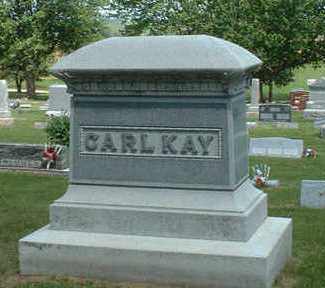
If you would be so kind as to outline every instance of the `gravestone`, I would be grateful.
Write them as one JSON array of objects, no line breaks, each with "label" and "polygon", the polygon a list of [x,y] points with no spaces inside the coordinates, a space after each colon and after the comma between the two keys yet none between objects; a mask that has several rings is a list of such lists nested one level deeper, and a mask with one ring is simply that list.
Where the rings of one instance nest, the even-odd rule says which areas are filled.
[{"label": "gravestone", "polygon": [[291,122],[292,117],[291,110],[291,106],[287,104],[264,104],[259,106],[259,121],[268,122]]},{"label": "gravestone", "polygon": [[322,127],[321,125],[321,137],[325,137],[325,123]]},{"label": "gravestone", "polygon": [[[0,167],[11,168],[41,168],[42,156],[45,151],[45,145],[41,144],[36,144],[14,143],[0,143]],[[55,169],[61,170],[67,168],[67,152],[65,146],[62,151],[58,156],[55,162]]]},{"label": "gravestone", "polygon": [[325,118],[325,77],[320,77],[322,78],[314,79],[308,79],[307,82],[308,88],[309,86],[310,93],[309,102],[308,100],[306,108],[304,111],[304,118],[308,119],[309,118]]},{"label": "gravestone", "polygon": [[264,156],[271,157],[292,158],[301,158],[303,149],[303,140],[299,139],[291,139],[280,137],[267,137],[263,138],[250,138],[249,155],[252,156]]},{"label": "gravestone", "polygon": [[325,208],[325,181],[315,180],[302,180],[301,189],[300,202],[301,206],[305,207],[318,208]]},{"label": "gravestone", "polygon": [[0,80],[0,118],[10,118],[11,116],[11,112],[9,106],[8,93],[8,89],[6,80]]},{"label": "gravestone", "polygon": [[325,118],[317,118],[314,120],[314,124],[313,127],[316,128],[321,128],[324,124],[325,126]]},{"label": "gravestone", "polygon": [[248,108],[247,115],[250,116],[254,116],[258,114],[259,108],[260,90],[260,81],[258,78],[254,78],[252,79],[251,88],[251,102]]},{"label": "gravestone", "polygon": [[271,287],[273,280],[283,267],[291,253],[291,219],[267,217],[266,195],[254,187],[248,177],[248,145],[246,121],[245,91],[247,80],[261,64],[260,60],[244,49],[232,43],[213,37],[198,35],[192,36],[120,37],[103,40],[82,48],[64,58],[51,69],[52,73],[67,83],[69,93],[73,94],[71,110],[71,152],[70,183],[66,194],[50,206],[50,224],[20,240],[19,245],[21,274],[61,274],[99,278],[205,287]]},{"label": "gravestone", "polygon": [[48,110],[51,111],[65,111],[69,112],[70,110],[70,102],[71,94],[67,93],[67,86],[65,85],[51,85],[49,89],[49,97],[48,104],[49,102]]}]

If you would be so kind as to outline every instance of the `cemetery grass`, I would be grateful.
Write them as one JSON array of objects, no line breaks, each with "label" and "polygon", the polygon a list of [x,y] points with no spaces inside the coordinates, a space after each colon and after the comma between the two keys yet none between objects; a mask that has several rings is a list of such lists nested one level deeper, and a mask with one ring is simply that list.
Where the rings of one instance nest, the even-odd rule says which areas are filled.
[{"label": "cemetery grass", "polygon": [[19,109],[15,110],[12,110],[12,117],[15,119],[13,127],[9,128],[0,128],[0,142],[22,143],[41,144],[46,143],[46,135],[44,129],[37,129],[33,126],[35,122],[46,122],[45,111],[40,111],[39,107],[46,102],[41,101],[37,101],[30,100],[26,101],[22,101],[21,104],[32,104],[32,110],[23,110]]},{"label": "cemetery grass", "polygon": [[[316,179],[325,180],[325,138],[320,138],[320,129],[313,129],[313,120],[303,120],[302,114],[294,111],[292,120],[299,123],[299,129],[278,129],[271,125],[265,125],[249,130],[250,137],[263,137],[276,136],[303,139],[305,144],[316,149],[319,156],[315,159],[295,159],[256,157],[250,157],[250,166],[259,163],[265,163],[271,166],[270,179],[280,179],[280,187],[262,187],[268,197],[268,216],[285,217],[290,217],[293,222],[292,258],[288,262],[283,271],[277,278],[273,288],[325,288],[325,209],[313,209],[300,207],[299,200],[301,180],[306,179]],[[17,245],[20,238],[40,228],[48,223],[48,210],[49,204],[62,195],[66,190],[68,183],[67,177],[59,176],[42,176],[19,173],[1,172],[0,178],[0,288],[80,288],[84,287],[105,288],[148,288],[160,286],[147,284],[115,283],[107,281],[100,281],[61,276],[29,277],[20,277],[19,274]],[[43,142],[40,139],[34,142]]]}]

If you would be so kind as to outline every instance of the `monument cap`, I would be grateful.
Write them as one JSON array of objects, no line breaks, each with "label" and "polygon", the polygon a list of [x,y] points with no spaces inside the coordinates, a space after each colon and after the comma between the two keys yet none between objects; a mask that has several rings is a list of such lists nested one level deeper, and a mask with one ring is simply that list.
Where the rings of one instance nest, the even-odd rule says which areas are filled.
[{"label": "monument cap", "polygon": [[204,78],[204,73],[208,78],[213,77],[224,80],[238,78],[241,74],[246,74],[258,69],[261,64],[260,60],[247,50],[233,43],[215,37],[204,35],[185,35],[181,36],[148,36],[126,37],[114,37],[93,43],[84,47],[65,57],[50,69],[53,75],[67,81],[70,77],[75,78],[80,78],[77,76],[96,74],[120,74],[124,72],[137,72],[132,75],[136,78],[140,74],[145,74],[150,75],[154,74],[183,73],[183,76],[201,74],[201,79]]}]

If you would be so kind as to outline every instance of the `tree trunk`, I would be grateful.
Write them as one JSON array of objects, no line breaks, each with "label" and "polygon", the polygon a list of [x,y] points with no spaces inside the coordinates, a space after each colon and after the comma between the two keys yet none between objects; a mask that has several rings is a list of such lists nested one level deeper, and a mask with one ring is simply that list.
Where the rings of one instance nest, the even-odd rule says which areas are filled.
[{"label": "tree trunk", "polygon": [[259,85],[260,92],[260,96],[259,103],[265,103],[263,92],[263,83],[264,82],[260,81],[260,87]]},{"label": "tree trunk", "polygon": [[22,93],[22,87],[23,79],[22,79],[17,76],[16,75],[15,80],[17,91],[17,93],[20,93],[18,94]]},{"label": "tree trunk", "polygon": [[272,82],[268,85],[269,87],[269,92],[268,101],[271,103],[273,100],[273,83]]},{"label": "tree trunk", "polygon": [[27,96],[31,98],[33,98],[36,94],[35,77],[33,73],[31,72],[27,72],[26,75],[26,80]]}]

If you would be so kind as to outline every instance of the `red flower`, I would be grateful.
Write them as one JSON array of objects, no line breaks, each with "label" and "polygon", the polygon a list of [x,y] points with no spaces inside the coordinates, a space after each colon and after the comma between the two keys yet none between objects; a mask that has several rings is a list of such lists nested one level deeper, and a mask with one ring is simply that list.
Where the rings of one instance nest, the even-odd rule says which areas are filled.
[{"label": "red flower", "polygon": [[255,180],[255,184],[258,186],[260,186],[264,184],[263,180],[259,177],[258,176]]},{"label": "red flower", "polygon": [[52,153],[54,152],[54,148],[52,147],[48,147],[47,152]]},{"label": "red flower", "polygon": [[52,156],[52,160],[54,160],[54,162],[57,158],[57,157],[56,153],[53,153]]},{"label": "red flower", "polygon": [[50,158],[50,153],[46,152],[44,152],[43,155],[43,157],[48,158]]}]

